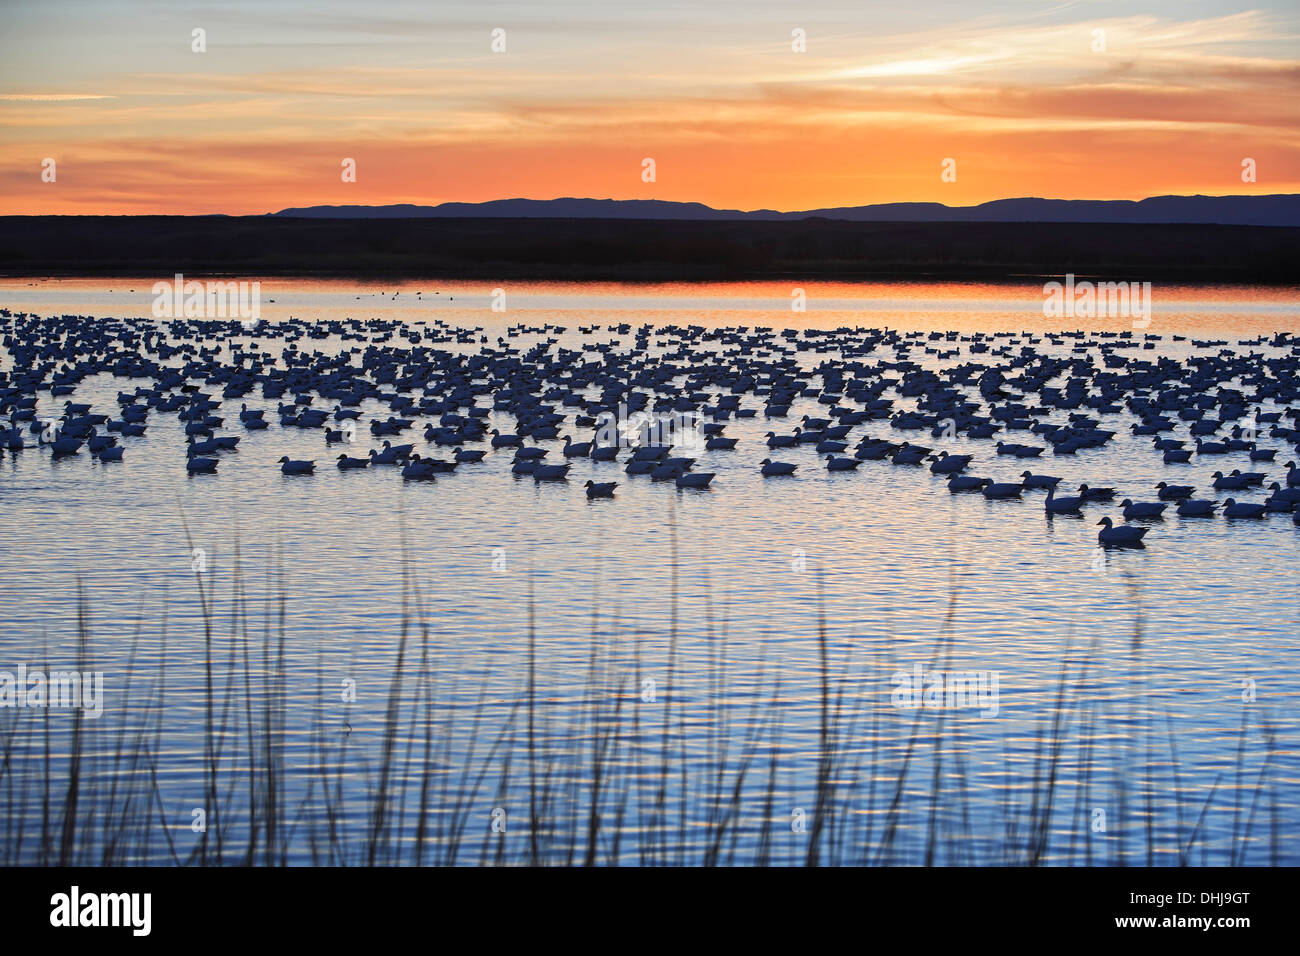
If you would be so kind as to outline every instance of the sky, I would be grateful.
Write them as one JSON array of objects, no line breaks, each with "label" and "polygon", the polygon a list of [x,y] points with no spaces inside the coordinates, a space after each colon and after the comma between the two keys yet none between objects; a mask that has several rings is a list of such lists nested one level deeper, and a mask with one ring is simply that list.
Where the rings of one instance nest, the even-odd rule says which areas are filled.
[{"label": "sky", "polygon": [[[901,201],[968,205],[1011,196],[1128,200],[1167,194],[1259,194],[1300,192],[1300,2],[1280,0],[1251,7],[1207,0],[1132,2],[705,0],[508,2],[311,0],[203,3],[186,0],[0,0],[0,214],[259,214],[301,205],[416,203],[572,196],[697,201],[721,208],[792,210]],[[1253,160],[1255,182],[1242,181],[1245,160]],[[345,181],[345,159],[355,163],[355,181]]]}]

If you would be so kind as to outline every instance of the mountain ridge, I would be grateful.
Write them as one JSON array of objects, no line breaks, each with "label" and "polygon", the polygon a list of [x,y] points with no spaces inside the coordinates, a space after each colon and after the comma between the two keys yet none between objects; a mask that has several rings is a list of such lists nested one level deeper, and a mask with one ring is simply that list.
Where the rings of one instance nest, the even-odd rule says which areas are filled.
[{"label": "mountain ridge", "polygon": [[789,221],[827,219],[860,222],[1055,222],[1072,223],[1249,225],[1254,226],[1300,226],[1300,194],[1270,194],[1255,196],[1166,195],[1137,200],[1072,200],[1023,197],[994,200],[972,206],[951,206],[936,202],[887,203],[793,211],[716,209],[703,203],[648,199],[617,200],[568,197],[546,200],[517,198],[492,200],[480,203],[448,202],[435,205],[402,204],[380,205],[327,205],[291,207],[266,215],[277,218],[362,219],[482,218],[614,219],[688,221]]}]

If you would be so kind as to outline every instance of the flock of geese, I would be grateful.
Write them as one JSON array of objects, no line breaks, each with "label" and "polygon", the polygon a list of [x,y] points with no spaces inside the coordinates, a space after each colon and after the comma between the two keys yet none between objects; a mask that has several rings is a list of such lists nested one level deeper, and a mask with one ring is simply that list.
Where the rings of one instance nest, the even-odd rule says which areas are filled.
[{"label": "flock of geese", "polygon": [[[701,458],[733,454],[740,440],[725,433],[731,422],[762,416],[771,423],[757,470],[765,478],[789,477],[812,460],[787,461],[811,450],[827,472],[851,472],[870,460],[927,471],[953,491],[1003,501],[1039,491],[1046,515],[1078,515],[1095,506],[1114,506],[1120,492],[1079,482],[1072,494],[1057,494],[1064,478],[1032,470],[1046,453],[1064,462],[1108,445],[1121,427],[1153,449],[1173,476],[1206,460],[1223,462],[1203,483],[1227,498],[1198,495],[1198,484],[1159,481],[1144,500],[1125,496],[1097,524],[1102,546],[1137,546],[1170,507],[1183,518],[1261,519],[1286,512],[1300,526],[1300,471],[1292,460],[1270,476],[1277,453],[1300,454],[1300,401],[1296,381],[1300,342],[1283,333],[1236,343],[1191,340],[1182,359],[1159,354],[1160,336],[1128,333],[974,333],[612,325],[579,327],[580,348],[561,345],[562,327],[517,325],[493,335],[434,322],[408,325],[391,319],[261,322],[252,330],[224,320],[147,320],[33,315],[0,309],[0,325],[11,361],[0,376],[0,443],[14,454],[33,444],[60,458],[86,451],[101,462],[122,461],[131,439],[143,438],[154,416],[174,415],[183,426],[187,473],[216,473],[247,432],[276,428],[316,431],[338,470],[391,467],[412,482],[481,464],[488,454],[510,454],[512,474],[539,482],[566,481],[575,458],[620,465],[626,475],[693,489],[707,489],[718,473],[702,470]],[[138,384],[120,390],[111,412],[72,399],[82,381],[103,373]],[[954,454],[931,446],[959,438],[984,442],[988,455]],[[317,461],[281,456],[284,475],[313,475]],[[1016,481],[982,476],[994,460],[1017,463]],[[619,481],[585,481],[588,498],[614,497]],[[796,402],[824,407],[788,427]],[[346,453],[367,431],[376,447],[357,457]],[[646,423],[609,441],[611,419],[627,430],[630,417]],[[57,417],[37,413],[43,392],[60,411]],[[514,420],[509,431],[488,426],[494,415]],[[388,409],[363,422],[366,401]],[[248,406],[258,394],[275,410]],[[1244,495],[1267,490],[1264,501],[1246,501]]]}]

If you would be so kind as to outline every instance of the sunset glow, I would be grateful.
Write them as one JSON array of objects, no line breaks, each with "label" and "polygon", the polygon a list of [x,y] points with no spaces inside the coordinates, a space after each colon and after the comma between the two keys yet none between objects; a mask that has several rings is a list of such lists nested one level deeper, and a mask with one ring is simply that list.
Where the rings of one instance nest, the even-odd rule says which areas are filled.
[{"label": "sunset glow", "polygon": [[[282,2],[231,4],[218,13],[202,4],[129,2],[111,8],[22,1],[0,11],[0,214],[260,213],[313,204],[383,204],[579,196],[697,201],[721,208],[790,210],[899,201],[968,205],[1011,196],[1135,199],[1162,194],[1262,194],[1300,191],[1300,13],[1282,2],[1243,12],[1225,3],[1004,3],[995,15],[947,2],[903,5],[670,2],[630,8],[581,3],[389,5],[380,12],[333,0],[305,8]],[[339,176],[344,158],[356,159],[356,183]],[[656,181],[642,182],[642,160],[655,159]],[[943,160],[955,159],[956,181],[941,181]],[[1241,179],[1245,158],[1256,160],[1257,181]],[[41,179],[46,157],[57,162],[56,182]],[[504,29],[505,52],[492,51],[492,30]],[[205,52],[192,50],[195,29],[203,30]]]}]

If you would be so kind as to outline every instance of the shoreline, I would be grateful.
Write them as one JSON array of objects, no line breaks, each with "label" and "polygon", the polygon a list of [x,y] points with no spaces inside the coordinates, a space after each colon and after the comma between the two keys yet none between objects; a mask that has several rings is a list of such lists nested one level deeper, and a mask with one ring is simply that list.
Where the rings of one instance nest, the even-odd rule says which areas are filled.
[{"label": "shoreline", "polygon": [[777,279],[860,281],[1022,281],[1074,275],[1105,280],[1282,285],[1300,284],[1300,227],[1070,223],[891,223],[815,220],[787,222],[448,218],[374,219],[146,216],[0,217],[0,275],[8,278],[154,275],[376,278],[545,279],[556,281],[695,282]]}]

